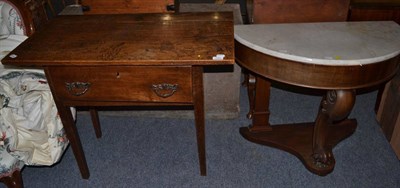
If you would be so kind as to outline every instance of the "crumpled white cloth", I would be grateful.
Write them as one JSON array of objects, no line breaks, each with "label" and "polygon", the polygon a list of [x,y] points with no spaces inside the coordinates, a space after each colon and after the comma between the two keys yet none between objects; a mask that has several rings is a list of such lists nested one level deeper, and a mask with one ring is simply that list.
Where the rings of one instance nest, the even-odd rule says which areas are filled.
[{"label": "crumpled white cloth", "polygon": [[[43,70],[27,69],[18,69],[11,67],[5,67],[0,64],[0,145],[6,148],[11,155],[23,161],[28,165],[51,165],[58,162],[69,143],[67,139],[47,81],[44,74]],[[0,39],[0,60],[28,37],[20,35],[10,35],[5,38]],[[75,109],[71,108],[73,115],[75,115]]]},{"label": "crumpled white cloth", "polygon": [[4,145],[9,153],[20,160],[24,161],[28,165],[51,165],[57,162],[61,157],[69,142],[65,133],[48,85],[44,75],[40,72],[30,71],[8,70],[1,73],[0,78],[0,96],[1,100],[0,119],[0,138],[4,138]]}]

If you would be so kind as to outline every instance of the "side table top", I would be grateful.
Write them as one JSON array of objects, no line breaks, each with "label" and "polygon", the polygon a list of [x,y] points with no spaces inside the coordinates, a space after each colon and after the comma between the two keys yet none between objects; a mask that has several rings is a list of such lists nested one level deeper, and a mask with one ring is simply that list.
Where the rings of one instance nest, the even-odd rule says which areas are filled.
[{"label": "side table top", "polygon": [[280,58],[305,63],[325,65],[361,65],[379,62],[392,58],[400,54],[400,26],[394,22],[390,21],[369,21],[367,22],[334,22],[312,23],[269,24],[236,25],[234,30],[235,40],[248,47],[259,52]]},{"label": "side table top", "polygon": [[181,13],[127,14],[60,16],[49,21],[42,30],[37,31],[2,60],[3,64],[19,66],[30,66],[34,67],[51,66],[123,66],[160,65],[164,66],[219,65],[234,65],[234,57],[233,13],[229,12],[205,12],[203,13]]}]

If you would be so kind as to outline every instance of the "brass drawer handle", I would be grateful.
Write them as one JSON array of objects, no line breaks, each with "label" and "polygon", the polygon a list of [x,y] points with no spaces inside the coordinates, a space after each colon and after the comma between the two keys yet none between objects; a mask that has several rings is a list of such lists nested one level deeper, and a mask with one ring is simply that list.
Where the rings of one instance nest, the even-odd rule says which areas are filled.
[{"label": "brass drawer handle", "polygon": [[176,92],[178,88],[178,84],[171,84],[164,83],[160,84],[153,84],[152,87],[153,92],[155,92],[159,97],[166,98],[171,96]]},{"label": "brass drawer handle", "polygon": [[78,96],[80,96],[86,93],[90,87],[91,85],[91,83],[87,82],[74,82],[70,83],[66,82],[66,87],[68,91],[71,95]]}]

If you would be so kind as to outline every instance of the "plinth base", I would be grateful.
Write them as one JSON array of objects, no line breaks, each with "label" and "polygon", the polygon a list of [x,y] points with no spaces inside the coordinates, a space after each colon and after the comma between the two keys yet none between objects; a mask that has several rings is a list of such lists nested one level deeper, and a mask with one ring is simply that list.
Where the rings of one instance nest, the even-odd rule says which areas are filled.
[{"label": "plinth base", "polygon": [[[323,176],[328,174],[334,170],[335,161],[327,165],[321,165],[313,159],[313,138],[314,122],[311,123],[303,123],[291,124],[275,125],[271,126],[273,130],[267,131],[251,131],[251,129],[247,127],[240,128],[240,134],[246,139],[252,142],[277,148],[291,153],[299,158],[303,163],[307,169],[313,173]],[[357,126],[357,121],[354,119],[348,119],[329,126],[328,131],[328,137],[326,141],[326,149],[332,153],[332,148],[338,144],[339,142],[348,137],[354,132]]]}]

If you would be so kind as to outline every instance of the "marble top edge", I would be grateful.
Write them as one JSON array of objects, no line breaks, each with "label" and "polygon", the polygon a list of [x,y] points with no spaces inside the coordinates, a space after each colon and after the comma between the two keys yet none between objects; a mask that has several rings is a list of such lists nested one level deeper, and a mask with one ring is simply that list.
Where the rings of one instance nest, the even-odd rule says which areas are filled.
[{"label": "marble top edge", "polygon": [[364,22],[333,22],[311,23],[293,23],[271,24],[263,24],[241,25],[235,26],[235,40],[252,49],[272,56],[284,59],[306,63],[329,65],[363,65],[387,60],[400,54],[400,26],[392,21],[366,21]]}]

